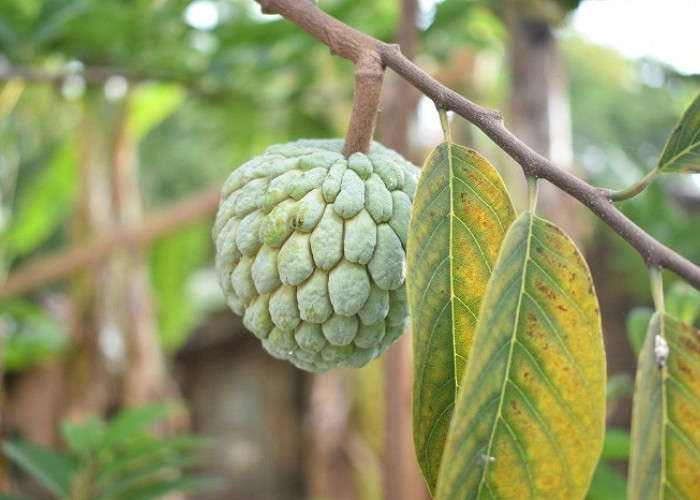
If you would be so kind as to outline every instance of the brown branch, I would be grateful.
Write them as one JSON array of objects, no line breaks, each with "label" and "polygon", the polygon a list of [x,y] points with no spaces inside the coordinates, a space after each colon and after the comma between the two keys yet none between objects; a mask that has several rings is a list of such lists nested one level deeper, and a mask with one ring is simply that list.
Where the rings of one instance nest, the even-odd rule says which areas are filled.
[{"label": "brown branch", "polygon": [[368,153],[372,142],[381,95],[384,75],[384,67],[375,53],[368,53],[357,61],[355,68],[355,87],[353,107],[343,152],[344,156],[349,157],[355,152]]},{"label": "brown branch", "polygon": [[101,261],[117,248],[145,245],[176,231],[189,224],[215,213],[220,198],[220,185],[204,189],[204,190],[157,212],[138,226],[123,229],[97,240],[35,262],[31,262],[11,273],[0,292],[0,299],[28,292],[48,283],[59,279],[83,267],[95,265]]},{"label": "brown branch", "polygon": [[88,86],[101,86],[114,77],[124,78],[131,85],[149,82],[156,82],[178,84],[186,88],[195,95],[208,99],[214,99],[230,97],[234,93],[227,88],[215,89],[207,88],[199,79],[199,75],[176,74],[151,70],[143,71],[107,66],[87,66],[75,69],[67,68],[51,70],[42,67],[28,66],[12,66],[0,64],[0,84],[15,79],[31,83],[59,86],[70,77],[76,76],[82,78]]},{"label": "brown branch", "polygon": [[4,82],[17,78],[29,82],[59,84],[63,82],[68,78],[74,76],[78,76],[83,78],[87,84],[94,85],[102,85],[108,81],[111,77],[122,77],[131,82],[135,82],[145,80],[156,80],[161,78],[154,75],[139,75],[130,72],[122,68],[103,66],[90,66],[85,68],[75,69],[69,69],[65,68],[57,70],[50,70],[39,67],[23,66],[0,66],[0,82]]},{"label": "brown branch", "polygon": [[675,273],[700,291],[700,268],[674,251],[657,241],[619,211],[612,203],[609,190],[594,187],[555,165],[531,149],[505,128],[501,114],[497,111],[484,108],[472,102],[438,82],[402,55],[398,46],[384,43],[346,25],[323,12],[308,0],[256,0],[263,8],[263,12],[279,14],[290,20],[328,46],[332,53],[356,62],[366,53],[379,58],[385,66],[390,68],[435,102],[438,107],[455,112],[479,128],[520,165],[525,174],[545,179],[576,199],[588,208],[639,252],[647,266],[665,268]]}]

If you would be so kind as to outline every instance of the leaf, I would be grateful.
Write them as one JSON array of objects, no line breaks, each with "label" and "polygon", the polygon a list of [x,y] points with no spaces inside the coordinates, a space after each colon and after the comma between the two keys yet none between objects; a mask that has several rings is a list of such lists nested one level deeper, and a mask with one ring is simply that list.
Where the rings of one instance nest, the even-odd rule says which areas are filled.
[{"label": "leaf", "polygon": [[120,495],[113,497],[113,500],[144,500],[156,498],[160,498],[167,493],[191,491],[216,490],[221,489],[222,483],[220,480],[193,476],[178,478],[166,480],[153,484],[142,485]]},{"label": "leaf", "polygon": [[407,245],[407,286],[414,339],[413,421],[414,443],[419,464],[430,488],[434,489],[452,411],[472,342],[479,307],[499,249],[508,227],[515,218],[515,213],[502,179],[488,161],[474,151],[458,145],[443,143],[432,152],[424,167],[417,187]]},{"label": "leaf", "polygon": [[210,444],[209,440],[198,436],[188,435],[181,435],[163,439],[159,438],[151,440],[143,439],[139,440],[108,463],[102,466],[98,472],[98,481],[105,483],[110,482],[115,478],[127,473],[133,469],[175,454],[195,454]]},{"label": "leaf", "polygon": [[181,468],[193,465],[198,459],[193,455],[173,455],[171,456],[162,457],[157,460],[151,461],[122,475],[109,481],[104,487],[99,489],[97,497],[112,498],[121,496],[125,492],[131,492],[134,488],[138,486],[142,487],[147,485],[154,486],[161,483],[175,475],[179,477]]},{"label": "leaf", "polygon": [[[182,230],[158,241],[151,248],[151,275],[156,298],[160,340],[166,351],[174,351],[185,341],[195,325],[202,311],[200,305],[188,291],[189,280],[197,270],[206,265],[211,256],[210,236],[211,221]],[[205,299],[206,294],[199,293],[196,298]]]},{"label": "leaf", "polygon": [[95,415],[91,415],[83,422],[79,423],[75,423],[65,420],[61,422],[60,427],[62,436],[71,451],[77,455],[82,457],[86,457],[91,454],[98,441],[101,437],[104,427],[104,422]]},{"label": "leaf", "polygon": [[125,441],[134,437],[134,435],[147,430],[148,426],[166,417],[173,410],[173,406],[165,402],[157,402],[138,408],[125,411],[121,413],[109,422],[105,428],[99,443],[97,443],[99,450],[104,451],[121,444]]},{"label": "leaf", "polygon": [[60,226],[67,215],[69,210],[76,184],[75,179],[75,149],[73,143],[67,141],[55,152],[43,172],[17,197],[19,201],[6,235],[6,248],[10,257],[16,257],[27,253],[46,240]]},{"label": "leaf", "polygon": [[586,500],[624,500],[627,495],[627,488],[624,478],[607,464],[601,461],[598,465],[594,473],[589,490],[586,496]]},{"label": "leaf", "polygon": [[669,289],[665,296],[665,310],[671,315],[688,324],[692,325],[700,316],[700,292],[684,282],[675,282]]},{"label": "leaf", "polygon": [[605,439],[601,455],[601,460],[624,460],[629,457],[630,443],[631,439],[629,431],[625,429],[609,428],[606,431]]},{"label": "leaf", "polygon": [[2,447],[3,451],[10,459],[27,472],[50,491],[60,498],[68,498],[71,482],[77,468],[76,462],[69,457],[39,446],[23,441],[4,441]]},{"label": "leaf", "polygon": [[142,85],[137,88],[133,99],[131,112],[129,118],[129,128],[135,140],[139,141],[149,132],[172,114],[184,102],[185,92],[181,86],[158,83],[152,83],[147,85]]},{"label": "leaf", "polygon": [[646,307],[635,307],[628,312],[626,319],[627,338],[631,345],[636,356],[639,356],[646,336],[646,332],[650,319],[654,313],[653,309]]},{"label": "leaf", "polygon": [[[632,440],[628,487],[631,498],[669,499],[674,498],[700,498],[700,363],[700,331],[669,315],[656,313],[652,318],[638,364],[632,420]],[[660,368],[657,363],[655,349],[657,335],[664,338],[670,348],[665,366]]]},{"label": "leaf", "polygon": [[685,111],[672,132],[665,146],[658,164],[657,169],[666,173],[700,173],[700,93]]},{"label": "leaf", "polygon": [[21,299],[3,301],[0,307],[0,321],[5,325],[5,335],[3,339],[1,357],[4,369],[8,372],[19,372],[33,365],[60,356],[69,348],[69,338],[68,333],[63,326],[30,301]]},{"label": "leaf", "polygon": [[599,308],[587,265],[571,240],[556,226],[526,211],[512,224],[504,241],[484,299],[469,363],[466,370],[447,441],[438,483],[437,498],[577,499],[584,497],[600,454],[605,430],[605,364]]}]

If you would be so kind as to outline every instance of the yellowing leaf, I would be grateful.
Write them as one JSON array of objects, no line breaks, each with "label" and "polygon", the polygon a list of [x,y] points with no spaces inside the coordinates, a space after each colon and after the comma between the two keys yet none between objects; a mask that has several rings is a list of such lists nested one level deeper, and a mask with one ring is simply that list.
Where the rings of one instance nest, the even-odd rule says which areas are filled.
[{"label": "yellowing leaf", "polygon": [[[632,441],[628,490],[630,499],[700,499],[700,331],[669,315],[657,313],[652,317],[638,364],[632,422]],[[660,368],[655,349],[661,354],[665,343],[669,350],[665,365]]]},{"label": "yellowing leaf", "polygon": [[458,145],[443,143],[434,150],[424,166],[417,188],[407,246],[407,283],[414,343],[413,421],[414,425],[414,442],[419,464],[430,488],[434,489],[452,411],[471,345],[480,304],[504,235],[516,216],[502,179],[488,161],[474,151]]},{"label": "yellowing leaf", "polygon": [[599,310],[587,265],[573,243],[559,228],[525,211],[508,231],[490,280],[476,328],[476,336],[448,435],[437,487],[437,499],[582,499],[587,490],[603,445],[605,408],[605,363]]},{"label": "yellowing leaf", "polygon": [[662,153],[657,169],[663,172],[670,173],[674,172],[683,173],[700,173],[700,93],[682,115],[680,119],[669,138]]}]

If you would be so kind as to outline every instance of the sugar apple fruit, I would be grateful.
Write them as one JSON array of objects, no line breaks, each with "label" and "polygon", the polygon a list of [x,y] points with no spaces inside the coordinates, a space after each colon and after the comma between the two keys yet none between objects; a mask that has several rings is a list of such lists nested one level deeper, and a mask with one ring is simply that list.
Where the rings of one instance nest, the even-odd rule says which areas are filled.
[{"label": "sugar apple fruit", "polygon": [[231,310],[243,317],[244,326],[260,339],[264,347],[273,356],[288,360],[300,368],[312,371],[322,371],[341,366],[359,367],[383,353],[407,328],[407,304],[404,285],[406,240],[418,169],[392,150],[374,142],[370,154],[355,153],[346,159],[342,154],[343,140],[303,140],[275,146],[236,169],[225,182],[213,232],[216,248],[216,265],[219,281]]}]

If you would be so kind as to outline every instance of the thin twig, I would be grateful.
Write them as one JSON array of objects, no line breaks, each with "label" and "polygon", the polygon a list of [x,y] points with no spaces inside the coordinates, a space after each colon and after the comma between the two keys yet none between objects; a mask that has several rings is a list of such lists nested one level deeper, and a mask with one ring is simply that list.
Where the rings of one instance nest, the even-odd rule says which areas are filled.
[{"label": "thin twig", "polygon": [[68,78],[75,76],[83,78],[86,83],[92,85],[102,85],[112,78],[117,77],[125,78],[127,81],[134,82],[145,80],[151,80],[162,79],[154,75],[150,75],[136,74],[122,68],[118,68],[105,66],[93,66],[73,69],[69,68],[64,68],[56,70],[50,70],[39,67],[25,66],[16,66],[0,65],[0,82],[4,82],[13,79],[20,79],[26,82],[59,84],[64,82]]},{"label": "thin twig", "polygon": [[177,84],[187,88],[193,95],[211,100],[238,96],[234,91],[224,87],[211,89],[202,82],[199,75],[193,74],[179,74],[163,72],[152,70],[144,71],[106,66],[87,66],[79,68],[63,68],[52,70],[38,66],[11,66],[0,63],[0,83],[16,80],[37,84],[46,84],[60,87],[67,79],[74,77],[81,78],[86,85],[99,87],[105,85],[111,78],[123,78],[131,85],[152,82],[157,82],[169,84]]},{"label": "thin twig", "polygon": [[545,179],[582,203],[639,252],[647,266],[663,267],[675,273],[700,291],[700,268],[674,251],[657,241],[619,211],[611,202],[609,190],[594,187],[562,169],[531,149],[505,128],[501,114],[497,111],[483,108],[441,84],[402,55],[398,46],[384,43],[352,28],[325,13],[307,0],[256,0],[266,13],[280,14],[308,32],[330,48],[331,53],[355,62],[368,54],[378,57],[386,67],[390,68],[435,102],[437,107],[453,111],[479,128],[520,165],[526,175]]},{"label": "thin twig", "polygon": [[144,245],[170,234],[204,217],[214,214],[220,198],[220,185],[215,185],[161,210],[136,227],[126,228],[102,238],[38,261],[29,263],[10,274],[4,286],[0,291],[0,299],[6,298],[28,292],[65,276],[83,267],[97,264],[117,248]]}]

